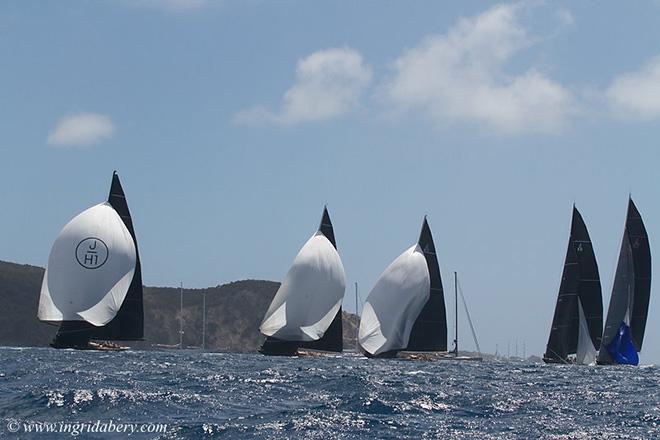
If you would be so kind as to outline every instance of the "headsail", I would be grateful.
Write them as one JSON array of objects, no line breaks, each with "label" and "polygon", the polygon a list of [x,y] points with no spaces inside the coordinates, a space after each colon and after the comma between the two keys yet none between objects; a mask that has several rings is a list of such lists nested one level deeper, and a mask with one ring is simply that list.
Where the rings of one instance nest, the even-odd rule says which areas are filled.
[{"label": "headsail", "polygon": [[446,350],[446,316],[440,274],[430,229],[425,217],[419,241],[393,261],[379,278],[368,296],[363,308],[358,337],[360,346],[370,355],[377,356],[403,350],[427,351]]},{"label": "headsail", "polygon": [[564,268],[550,334],[544,358],[545,362],[568,362],[568,356],[575,354],[579,363],[589,363],[594,361],[592,355],[600,346],[600,337],[602,326],[602,296],[598,269],[591,241],[585,224],[579,212],[574,205],[572,217],[571,232],[565,260]]},{"label": "headsail", "polygon": [[[261,333],[268,337],[261,351],[268,354],[279,354],[276,347],[280,346],[286,348],[286,354],[292,350],[293,345],[289,343],[282,343],[278,341],[297,342],[318,342],[314,348],[336,351],[341,351],[341,341],[337,340],[341,332],[341,308],[345,287],[345,272],[335,246],[334,235],[327,210],[324,210],[322,221],[319,229],[300,250],[267,311],[260,328]],[[321,339],[328,333],[327,339]]]},{"label": "headsail", "polygon": [[639,212],[631,199],[629,199],[627,217],[607,318],[602,340],[602,346],[597,359],[599,364],[609,364],[613,363],[638,365],[639,360],[637,353],[641,351],[647,317],[650,295],[651,273],[651,258],[648,237]]}]

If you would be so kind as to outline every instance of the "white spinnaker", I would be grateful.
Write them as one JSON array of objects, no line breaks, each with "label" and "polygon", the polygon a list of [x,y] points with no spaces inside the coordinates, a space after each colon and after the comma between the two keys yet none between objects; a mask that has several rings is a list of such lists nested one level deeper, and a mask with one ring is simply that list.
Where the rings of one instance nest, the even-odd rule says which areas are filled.
[{"label": "white spinnaker", "polygon": [[358,337],[360,346],[370,354],[376,355],[389,351],[407,348],[411,331],[414,323],[430,296],[430,277],[426,260],[419,245],[414,245],[394,260],[381,275],[368,296],[363,308],[361,317]]},{"label": "white spinnaker", "polygon": [[333,245],[321,232],[316,232],[300,250],[268,309],[260,328],[262,334],[289,341],[312,341],[320,339],[329,327],[341,306],[345,289],[345,273],[340,257]]},{"label": "white spinnaker", "polygon": [[578,337],[576,359],[577,364],[583,364],[587,365],[594,364],[597,356],[597,351],[594,346],[590,335],[587,322],[581,302],[578,297],[578,316],[579,322]]},{"label": "white spinnaker", "polygon": [[86,210],[74,218],[62,229],[51,250],[47,267],[42,284],[38,313],[38,318],[43,321],[86,321],[96,326],[103,326],[112,320],[117,313],[123,302],[133,277],[136,265],[136,251],[134,242],[130,233],[117,213],[109,203],[102,203]]}]

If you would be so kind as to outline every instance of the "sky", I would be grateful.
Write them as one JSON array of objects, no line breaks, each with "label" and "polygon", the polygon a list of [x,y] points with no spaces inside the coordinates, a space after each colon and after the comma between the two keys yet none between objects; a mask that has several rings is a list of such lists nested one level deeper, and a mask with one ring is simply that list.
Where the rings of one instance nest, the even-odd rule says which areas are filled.
[{"label": "sky", "polygon": [[[653,253],[660,230],[660,25],[660,2],[521,1],[515,3],[407,1],[123,0],[29,2],[10,0],[0,2],[0,231],[0,260],[44,266],[59,230],[77,213],[106,199],[113,169],[121,176],[136,229],[146,285],[206,287],[242,279],[282,280],[300,247],[317,229],[324,204],[328,205],[347,278],[346,310],[354,310],[353,284],[357,281],[362,301],[387,265],[417,240],[424,214],[429,216],[446,291],[451,294],[453,271],[457,271],[484,352],[526,347],[526,354],[543,354],[551,323],[567,245],[573,202],[582,213],[594,244],[607,309],[624,225],[628,194],[632,195],[646,223]],[[660,362],[660,289],[654,281],[641,363]],[[453,295],[447,294],[447,308],[453,310]],[[462,345],[469,350],[474,344],[466,337]]]}]

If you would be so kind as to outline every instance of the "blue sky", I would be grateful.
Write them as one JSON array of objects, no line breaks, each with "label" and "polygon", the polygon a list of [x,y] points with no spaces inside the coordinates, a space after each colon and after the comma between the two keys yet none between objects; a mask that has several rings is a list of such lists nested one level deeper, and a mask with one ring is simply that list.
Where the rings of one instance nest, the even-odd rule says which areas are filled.
[{"label": "blue sky", "polygon": [[[202,287],[247,278],[280,280],[300,247],[316,229],[325,202],[329,207],[349,283],[358,281],[363,300],[383,268],[416,240],[423,215],[428,214],[447,289],[454,269],[458,271],[485,351],[506,350],[507,341],[526,341],[527,353],[541,354],[545,348],[565,253],[573,202],[581,210],[594,242],[607,308],[624,222],[627,197],[630,191],[647,223],[652,249],[660,230],[660,148],[660,2],[575,2],[355,2],[151,0],[15,2],[0,2],[0,198],[2,202],[0,259],[44,266],[57,233],[72,216],[105,198],[113,169],[120,171],[137,230],[146,284]],[[654,282],[642,363],[660,361],[660,307]],[[347,295],[346,307],[352,309],[352,295]]]}]

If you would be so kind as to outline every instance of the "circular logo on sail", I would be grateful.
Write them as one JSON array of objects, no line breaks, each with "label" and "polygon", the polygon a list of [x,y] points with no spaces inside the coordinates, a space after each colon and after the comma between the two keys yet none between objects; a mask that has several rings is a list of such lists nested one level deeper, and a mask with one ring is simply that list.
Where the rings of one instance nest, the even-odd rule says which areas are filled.
[{"label": "circular logo on sail", "polygon": [[107,245],[100,238],[90,237],[82,240],[76,247],[76,258],[78,263],[83,267],[87,269],[96,269],[102,266],[107,261],[109,253]]}]

